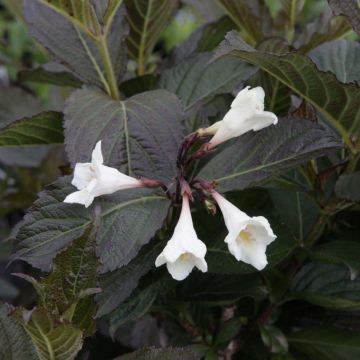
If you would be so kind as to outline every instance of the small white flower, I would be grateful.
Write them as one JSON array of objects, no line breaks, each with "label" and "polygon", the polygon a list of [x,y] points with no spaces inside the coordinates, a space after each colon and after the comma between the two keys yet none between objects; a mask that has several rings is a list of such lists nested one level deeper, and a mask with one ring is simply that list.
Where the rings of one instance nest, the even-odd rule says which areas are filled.
[{"label": "small white flower", "polygon": [[261,216],[254,217],[250,217],[235,206],[218,193],[213,191],[213,196],[221,209],[228,232],[225,241],[228,245],[229,252],[238,260],[250,264],[260,271],[267,265],[266,250],[267,246],[276,239],[276,235],[273,232],[267,219]]},{"label": "small white flower", "polygon": [[141,181],[126,175],[114,168],[103,165],[103,158],[101,148],[101,141],[99,141],[93,150],[91,163],[77,163],[75,167],[72,183],[79,191],[72,193],[65,198],[64,202],[69,203],[78,203],[89,207],[92,203],[95,197],[113,193],[119,190],[134,188],[143,186]]},{"label": "small white flower", "polygon": [[257,87],[252,89],[248,86],[239,92],[238,94],[231,104],[231,109],[227,112],[222,120],[205,129],[201,129],[200,133],[204,135],[214,135],[208,145],[209,149],[213,148],[222,143],[232,138],[237,137],[251,130],[256,131],[260,130],[270,125],[275,124],[278,122],[277,116],[272,112],[264,111],[264,102],[265,94],[262,87]]},{"label": "small white flower", "polygon": [[190,274],[194,267],[196,267],[203,272],[207,272],[207,264],[204,258],[207,250],[205,244],[200,240],[198,238],[193,225],[188,196],[184,194],[181,214],[178,222],[175,228],[173,236],[168,242],[162,253],[158,256],[155,262],[156,268],[166,263],[168,271],[175,280],[183,280]]}]

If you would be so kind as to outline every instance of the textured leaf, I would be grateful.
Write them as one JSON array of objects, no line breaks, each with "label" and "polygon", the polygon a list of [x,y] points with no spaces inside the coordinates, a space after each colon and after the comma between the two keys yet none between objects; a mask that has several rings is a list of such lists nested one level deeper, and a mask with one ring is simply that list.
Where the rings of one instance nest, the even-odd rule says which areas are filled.
[{"label": "textured leaf", "polygon": [[317,108],[336,128],[343,137],[348,146],[352,149],[353,145],[350,136],[359,139],[360,126],[358,125],[360,120],[360,90],[358,86],[354,84],[343,84],[337,81],[336,77],[332,74],[319,71],[310,59],[305,56],[295,52],[284,55],[278,55],[261,51],[257,51],[245,43],[234,31],[227,35],[225,40],[218,51],[218,56],[233,56],[238,57],[254,65],[258,66],[302,97]]},{"label": "textured leaf", "polygon": [[22,259],[39,268],[49,271],[52,260],[55,256],[73,241],[81,237],[89,225],[96,223],[98,228],[97,237],[97,254],[102,264],[102,271],[113,270],[128,263],[137,253],[142,246],[150,240],[161,226],[168,210],[169,203],[168,199],[161,195],[157,195],[154,191],[142,189],[120,191],[110,196],[101,197],[89,211],[80,205],[67,204],[62,202],[67,195],[76,189],[69,184],[67,179],[62,178],[57,181],[46,190],[40,194],[38,199],[25,217],[19,228],[16,238],[18,243],[13,259]]},{"label": "textured leaf", "polygon": [[339,81],[346,83],[353,82],[355,81],[360,84],[360,65],[358,60],[360,56],[360,44],[354,41],[340,40],[327,43],[320,46],[315,49],[309,54],[312,59],[320,70],[325,71],[330,71],[334,73]]},{"label": "textured leaf", "polygon": [[155,260],[161,251],[161,246],[145,246],[140,252],[135,259],[134,259],[127,265],[122,268],[110,273],[101,276],[100,281],[100,285],[103,291],[99,295],[95,296],[99,306],[97,317],[100,317],[109,313],[112,311],[128,298],[137,286],[141,277],[143,276],[154,266]]},{"label": "textured leaf", "polygon": [[71,325],[67,324],[57,324],[45,310],[41,309],[35,309],[31,314],[29,321],[23,323],[24,328],[30,336],[35,347],[40,360],[47,360],[51,359],[62,360],[70,360],[74,359],[82,346],[83,338],[82,332]]},{"label": "textured leaf", "polygon": [[145,348],[138,350],[135,352],[130,354],[124,355],[114,360],[197,360],[201,358],[189,349],[181,348],[174,348],[168,347],[170,348],[163,348],[159,349],[153,348]]},{"label": "textured leaf", "polygon": [[[216,0],[223,8],[227,14],[234,22],[241,31],[243,31],[246,36],[254,44],[262,40],[264,36],[262,32],[261,25],[261,21],[264,19],[261,19],[255,14],[253,6],[248,1],[242,0]],[[255,1],[252,2],[255,3]]]},{"label": "textured leaf", "polygon": [[318,261],[330,263],[343,265],[347,265],[355,276],[360,270],[360,243],[356,241],[342,239],[318,245],[312,251],[312,257]]},{"label": "textured leaf", "polygon": [[132,175],[143,176],[165,181],[169,181],[176,173],[176,160],[177,152],[183,137],[183,120],[185,116],[179,101],[174,95],[162,90],[158,90],[144,93],[119,102],[95,90],[85,89],[75,91],[68,99],[65,110],[65,128],[66,150],[72,163],[89,161],[93,149],[99,140],[103,140],[103,151],[105,163],[110,166],[119,167],[124,171]]},{"label": "textured leaf", "polygon": [[203,274],[195,271],[191,276],[183,285],[178,296],[178,300],[197,302],[201,302],[202,307],[206,303],[210,305],[216,303],[232,303],[238,300],[246,297],[250,297],[258,299],[263,299],[266,294],[266,290],[257,274],[235,275]]},{"label": "textured leaf", "polygon": [[327,327],[314,327],[288,335],[288,339],[290,346],[309,356],[311,360],[354,360],[360,357],[360,333],[337,328]]},{"label": "textured leaf", "polygon": [[315,19],[312,23],[308,24],[304,30],[299,36],[296,45],[300,50],[301,52],[306,53],[323,43],[338,39],[345,34],[351,29],[348,23],[344,17],[332,17],[331,10],[325,12]]},{"label": "textured leaf", "polygon": [[35,349],[33,345],[29,336],[17,321],[10,316],[8,311],[5,305],[0,305],[0,359],[7,360],[38,360]]},{"label": "textured leaf", "polygon": [[344,174],[340,176],[335,186],[335,190],[336,194],[339,198],[345,199],[356,202],[360,200],[360,194],[359,190],[360,186],[360,171],[356,171],[356,172],[349,174]]},{"label": "textured leaf", "polygon": [[101,87],[114,98],[118,98],[118,91],[117,84],[125,70],[125,62],[124,39],[127,33],[127,28],[125,24],[125,12],[120,0],[111,1],[107,0],[103,1],[102,7],[97,6],[93,8],[88,0],[79,3],[80,7],[76,6],[76,2],[59,3],[55,5],[51,1],[41,0],[24,2],[24,11],[26,19],[30,26],[30,33],[48,49],[56,60],[67,67],[78,77],[84,81]]},{"label": "textured leaf", "polygon": [[329,150],[338,148],[340,145],[333,135],[320,126],[308,121],[299,121],[292,119],[281,119],[277,125],[263,130],[246,134],[225,144],[222,148],[201,170],[198,176],[202,178],[214,180],[218,182],[220,191],[226,191],[243,189],[252,184],[276,175],[281,171],[286,170],[308,160],[324,154]]},{"label": "textured leaf", "polygon": [[30,118],[26,118],[18,120],[1,129],[0,130],[0,147],[5,146],[7,147],[12,146],[25,146],[51,144],[62,144],[64,139],[62,123],[63,117],[62,113],[52,112],[44,112]]},{"label": "textured leaf", "polygon": [[178,4],[178,0],[169,0],[165,1],[161,0],[124,0],[127,8],[127,17],[130,27],[130,33],[127,39],[127,43],[129,50],[129,54],[133,59],[137,61],[138,67],[138,74],[143,75],[146,71],[146,65],[155,45],[164,29],[170,20]]},{"label": "textured leaf", "polygon": [[233,91],[235,87],[239,85],[246,80],[254,73],[255,69],[242,61],[230,59],[222,59],[209,64],[212,55],[208,53],[192,56],[174,67],[164,71],[161,76],[159,83],[159,87],[166,89],[178,95],[184,104],[187,111],[199,104],[207,102],[213,99],[215,95],[226,93]]},{"label": "textured leaf", "polygon": [[348,19],[352,26],[355,31],[359,34],[360,34],[360,6],[357,0],[328,0],[328,2],[332,10],[335,15],[342,15],[346,17]]},{"label": "textured leaf", "polygon": [[307,301],[316,305],[328,308],[348,311],[360,309],[360,278],[352,279],[352,275],[349,269],[343,266],[322,264],[318,263],[309,263],[303,267],[295,277],[291,286],[291,293],[293,297]]},{"label": "textured leaf", "polygon": [[44,306],[51,311],[57,310],[61,315],[70,310],[68,319],[89,335],[95,330],[95,322],[92,320],[96,312],[96,306],[93,299],[81,298],[83,293],[88,290],[96,288],[97,284],[97,259],[95,255],[96,247],[95,237],[90,228],[84,232],[83,236],[76,240],[63,252],[58,255],[54,261],[53,270],[49,276],[45,278],[42,284],[44,292]]},{"label": "textured leaf", "polygon": [[109,330],[111,335],[114,336],[119,328],[124,325],[137,320],[145,315],[150,309],[152,305],[156,298],[158,292],[161,291],[162,293],[165,291],[164,287],[164,283],[157,282],[147,287],[134,296],[132,296],[124,303],[113,312],[110,316],[110,325]]},{"label": "textured leaf", "polygon": [[321,213],[321,209],[311,197],[305,193],[285,190],[271,189],[270,194],[274,205],[282,220],[295,237],[299,243],[302,243],[314,225]]}]

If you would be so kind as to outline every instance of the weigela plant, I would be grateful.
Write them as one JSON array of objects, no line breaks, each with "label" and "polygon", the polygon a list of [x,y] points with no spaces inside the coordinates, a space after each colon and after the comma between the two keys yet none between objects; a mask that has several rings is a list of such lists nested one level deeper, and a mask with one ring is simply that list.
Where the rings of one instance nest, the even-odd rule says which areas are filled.
[{"label": "weigela plant", "polygon": [[23,0],[0,0],[0,360],[142,359],[221,360],[358,360],[360,356],[359,314],[360,304],[359,184],[360,180],[360,80],[359,7],[356,0]]}]

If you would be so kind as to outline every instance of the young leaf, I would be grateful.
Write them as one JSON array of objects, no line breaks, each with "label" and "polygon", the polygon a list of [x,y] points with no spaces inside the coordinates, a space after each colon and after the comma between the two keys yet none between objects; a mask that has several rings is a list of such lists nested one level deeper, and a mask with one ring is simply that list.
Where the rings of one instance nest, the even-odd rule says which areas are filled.
[{"label": "young leaf", "polygon": [[360,278],[354,278],[349,269],[343,266],[314,263],[307,263],[299,272],[295,277],[291,286],[291,294],[294,298],[304,300],[316,305],[331,309],[346,310],[348,311],[360,309]]},{"label": "young leaf", "polygon": [[237,86],[250,77],[256,70],[242,61],[231,59],[222,59],[209,64],[212,55],[209,53],[205,53],[193,56],[182,61],[174,67],[166,70],[162,73],[159,83],[159,87],[166,89],[178,95],[185,106],[186,112],[192,109],[197,105],[208,102],[213,99],[215,95],[231,92]]},{"label": "young leaf", "polygon": [[112,1],[108,0],[103,1],[103,7],[97,6],[93,7],[90,1],[86,0],[78,4],[73,1],[54,5],[52,1],[42,0],[24,1],[24,9],[25,17],[30,26],[30,33],[47,48],[56,60],[66,66],[78,77],[84,81],[101,87],[115,99],[119,99],[118,83],[124,73],[126,56],[124,49],[124,39],[127,34],[127,27],[125,23],[125,10],[121,0]]},{"label": "young leaf", "polygon": [[62,113],[54,112],[43,112],[30,118],[26,118],[18,120],[1,129],[0,130],[0,147],[5,146],[7,147],[12,146],[26,146],[50,144],[63,144],[64,139],[62,123],[63,117]]},{"label": "young leaf", "polygon": [[82,89],[74,92],[68,100],[65,109],[65,134],[67,154],[72,163],[89,161],[94,146],[99,140],[103,140],[103,151],[105,164],[119,168],[131,175],[144,176],[167,182],[176,174],[176,160],[177,152],[183,137],[183,120],[185,116],[180,103],[176,96],[164,90],[155,90],[134,96],[124,101],[117,101],[96,90]]},{"label": "young leaf", "polygon": [[360,101],[360,88],[354,84],[343,84],[339,82],[333,74],[319,71],[310,59],[305,56],[295,52],[292,52],[285,55],[279,55],[267,52],[257,51],[244,42],[235,32],[227,33],[226,39],[220,46],[217,57],[226,56],[233,56],[238,57],[250,63],[259,67],[287,86],[293,91],[305,99],[323,113],[339,132],[351,150],[354,148],[351,138],[360,139],[360,126],[358,126],[360,119],[360,109],[358,105]]},{"label": "young leaf", "polygon": [[97,284],[97,268],[98,262],[95,254],[96,248],[95,235],[90,228],[85,231],[83,236],[73,242],[65,251],[61,253],[55,258],[51,274],[42,282],[44,293],[44,306],[50,311],[55,311],[63,315],[67,312],[66,318],[85,332],[87,336],[91,335],[95,329],[95,323],[93,319],[96,311],[96,306],[94,300],[88,297],[82,298],[82,294],[90,289],[96,288]]},{"label": "young leaf", "polygon": [[75,189],[66,178],[61,178],[40,194],[38,199],[25,217],[19,228],[16,237],[17,241],[16,252],[11,259],[22,259],[39,268],[49,271],[51,263],[54,257],[73,241],[81,237],[89,226],[96,223],[98,230],[96,238],[97,244],[97,254],[102,264],[101,271],[113,270],[126,264],[135,256],[142,246],[150,240],[161,226],[168,210],[169,200],[165,197],[151,190],[143,189],[120,191],[107,197],[101,197],[89,210],[80,205],[63,203],[64,198]]},{"label": "young leaf", "polygon": [[331,150],[339,148],[342,146],[332,133],[315,123],[308,121],[299,121],[289,118],[280,120],[278,124],[263,130],[246,134],[225,144],[200,171],[198,177],[215,180],[219,185],[219,191],[227,191],[243,189],[252,184],[269,178],[282,171],[287,170],[303,162],[322,155]]},{"label": "young leaf", "polygon": [[328,0],[328,2],[332,10],[335,15],[342,15],[346,17],[355,31],[359,34],[360,34],[360,10],[359,3],[355,0]]},{"label": "young leaf", "polygon": [[35,348],[32,343],[30,337],[18,322],[13,318],[9,314],[9,310],[6,305],[0,305],[0,359],[13,360],[39,360]]},{"label": "young leaf", "polygon": [[138,285],[140,278],[146,274],[154,265],[156,257],[161,253],[161,246],[150,246],[148,245],[143,248],[136,257],[127,265],[113,272],[100,276],[100,285],[103,291],[95,297],[98,303],[99,307],[97,314],[98,318],[111,312],[129,297],[133,291]]},{"label": "young leaf", "polygon": [[289,334],[287,337],[290,345],[290,349],[293,347],[302,353],[308,355],[311,359],[322,360],[354,360],[360,358],[360,332],[350,331],[333,327],[322,326],[320,327],[314,327]]},{"label": "young leaf", "polygon": [[170,20],[178,4],[178,0],[169,0],[165,1],[161,0],[125,0],[127,11],[127,19],[130,26],[130,32],[127,38],[127,43],[130,56],[137,61],[138,67],[138,74],[142,75],[146,72],[146,68],[150,56],[156,43],[165,27]]},{"label": "young leaf", "polygon": [[360,85],[360,65],[358,60],[360,56],[360,44],[354,41],[340,40],[335,41],[324,44],[314,49],[309,55],[321,71],[330,71],[334,73],[339,81],[346,83],[354,82],[355,81]]},{"label": "young leaf", "polygon": [[[39,360],[70,360],[74,359],[81,348],[83,343],[83,335],[81,331],[69,324],[58,324],[45,309],[37,308],[31,312],[29,321],[22,321],[22,324],[26,331],[30,336],[35,347]],[[21,313],[17,316],[21,317]]]}]

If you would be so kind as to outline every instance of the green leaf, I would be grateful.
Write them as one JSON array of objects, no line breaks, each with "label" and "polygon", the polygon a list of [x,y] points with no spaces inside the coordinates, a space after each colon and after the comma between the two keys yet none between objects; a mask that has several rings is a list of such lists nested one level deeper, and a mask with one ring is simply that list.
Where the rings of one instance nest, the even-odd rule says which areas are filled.
[{"label": "green leaf", "polygon": [[354,82],[355,81],[360,85],[360,65],[358,60],[360,56],[360,44],[354,41],[340,40],[330,42],[322,45],[313,50],[309,55],[321,71],[330,71],[334,73],[339,81],[346,83]]},{"label": "green leaf", "polygon": [[288,87],[318,109],[332,124],[339,132],[350,149],[354,148],[351,138],[360,139],[360,109],[358,105],[360,100],[360,88],[355,84],[343,84],[339,82],[333,74],[319,71],[310,59],[305,56],[295,52],[292,52],[285,55],[279,55],[267,52],[257,51],[244,42],[235,32],[227,33],[226,39],[220,46],[217,57],[226,56],[234,56],[239,58],[259,67]]},{"label": "green leaf", "polygon": [[12,146],[26,146],[52,144],[63,144],[64,139],[62,123],[63,117],[62,113],[54,112],[43,112],[30,118],[24,118],[16,121],[1,129],[0,130],[0,147],[5,146],[7,147]]},{"label": "green leaf", "polygon": [[178,300],[196,302],[200,302],[202,307],[207,304],[211,306],[215,304],[229,304],[243,298],[250,297],[258,299],[263,299],[266,295],[266,289],[261,280],[258,274],[234,275],[225,275],[194,272],[188,280],[184,282],[177,298]]},{"label": "green leaf", "polygon": [[145,348],[138,350],[135,352],[130,354],[124,355],[118,358],[114,359],[115,360],[175,360],[198,360],[201,358],[189,349],[183,348],[173,348],[169,347],[167,348],[163,348],[159,349],[153,348]]},{"label": "green leaf", "polygon": [[130,97],[147,91],[154,90],[157,88],[157,83],[159,79],[159,76],[152,74],[149,74],[145,75],[130,79],[121,83],[120,90],[127,96],[125,97]]},{"label": "green leaf", "polygon": [[96,311],[96,306],[94,300],[90,298],[82,298],[82,294],[90,289],[96,288],[97,284],[97,268],[98,262],[95,254],[96,246],[95,237],[90,228],[86,230],[82,236],[74,241],[65,251],[61,253],[54,259],[53,270],[42,282],[44,296],[44,300],[43,306],[52,312],[56,312],[63,315],[67,312],[67,319],[84,331],[88,337],[95,331],[95,322],[93,321]]},{"label": "green leaf", "polygon": [[299,49],[302,53],[307,53],[311,50],[322,44],[330,41],[335,40],[346,34],[351,28],[345,18],[341,17],[332,17],[331,11],[327,11],[320,15],[322,16],[316,18],[313,22],[307,25],[303,32],[299,35],[296,43],[295,44]]},{"label": "green leaf", "polygon": [[[243,0],[216,0],[222,7],[230,18],[232,19],[237,26],[239,30],[243,31],[245,36],[247,37],[252,44],[256,44],[264,38],[261,26],[263,20],[264,22],[264,16],[267,14],[262,14],[262,18],[256,15],[254,11],[254,6],[247,1]],[[266,15],[269,17],[269,14]]]},{"label": "green leaf", "polygon": [[360,34],[360,6],[357,0],[328,0],[328,2],[332,10],[335,15],[341,15],[345,16],[350,23],[354,30],[359,34]]},{"label": "green leaf", "polygon": [[110,316],[110,325],[109,329],[111,336],[114,337],[117,331],[120,327],[137,320],[144,316],[150,309],[156,298],[158,292],[165,292],[166,282],[162,281],[158,281],[148,286],[144,289],[138,292],[136,295],[132,296],[112,313]]},{"label": "green leaf", "polygon": [[242,61],[230,59],[222,59],[209,64],[212,55],[208,53],[196,55],[182,61],[174,67],[166,70],[162,73],[159,83],[159,87],[166,89],[178,95],[185,106],[185,110],[187,111],[202,103],[206,103],[213,99],[215,95],[231,92],[237,86],[247,79],[254,73],[255,69]]},{"label": "green leaf", "polygon": [[40,67],[35,69],[29,70],[23,70],[19,72],[17,76],[17,80],[21,83],[27,82],[31,82],[43,84],[49,84],[59,86],[67,86],[77,88],[81,87],[82,82],[75,77],[75,76],[68,72],[64,71],[54,71],[46,70],[45,67]]},{"label": "green leaf", "polygon": [[200,171],[198,177],[210,180],[215,180],[219,185],[219,191],[227,191],[243,189],[254,183],[279,175],[279,171],[287,170],[304,162],[322,155],[333,149],[339,148],[340,144],[330,132],[319,125],[309,121],[299,121],[289,118],[280,120],[278,124],[263,130],[246,134],[223,145],[219,150]]},{"label": "green leaf", "polygon": [[134,259],[127,265],[113,272],[104,275],[100,277],[100,285],[103,291],[95,297],[99,307],[96,317],[100,317],[111,312],[129,297],[133,291],[138,285],[139,281],[154,265],[156,257],[160,254],[161,250],[160,244],[155,246],[148,245],[144,247]]},{"label": "green leaf", "polygon": [[30,26],[30,33],[46,47],[57,61],[69,68],[75,75],[84,81],[101,87],[110,95],[115,98],[119,98],[118,84],[125,70],[126,60],[123,40],[127,34],[127,28],[125,24],[125,10],[121,0],[104,0],[102,5],[93,7],[89,0],[85,0],[78,4],[74,1],[54,4],[50,1],[42,0],[24,1],[24,9],[25,17]]},{"label": "green leaf", "polygon": [[309,356],[311,360],[354,360],[360,358],[360,333],[332,327],[323,326],[319,327],[314,327],[293,333],[287,336],[291,348],[293,347],[299,351]]},{"label": "green leaf", "polygon": [[301,299],[322,307],[347,311],[360,309],[360,278],[354,278],[349,269],[343,266],[322,264],[318,263],[309,263],[300,270],[295,277],[291,286],[291,295],[297,299]]},{"label": "green leaf", "polygon": [[138,67],[138,74],[143,75],[146,71],[146,67],[155,45],[164,29],[172,17],[178,5],[178,0],[168,0],[164,2],[163,0],[125,0],[127,11],[127,19],[130,26],[130,33],[127,39],[127,45],[129,50],[129,54],[133,59],[137,61]]},{"label": "green leaf", "polygon": [[26,332],[18,322],[13,318],[9,314],[9,309],[4,305],[0,305],[0,359],[13,360],[38,360],[35,349],[31,342],[31,339]]},{"label": "green leaf", "polygon": [[101,271],[113,270],[126,264],[135,256],[142,246],[150,240],[161,226],[168,210],[169,200],[162,195],[158,195],[154,190],[142,189],[120,191],[110,196],[104,196],[98,199],[89,210],[80,205],[68,204],[62,202],[67,195],[75,190],[66,178],[61,178],[40,194],[38,199],[25,217],[18,230],[16,237],[17,242],[16,251],[12,258],[25,260],[34,266],[48,271],[54,257],[73,241],[81,237],[89,226],[96,223],[98,231],[96,236],[97,248],[97,254],[102,264]]},{"label": "green leaf", "polygon": [[347,265],[352,272],[356,275],[360,270],[360,243],[356,241],[346,240],[342,239],[318,245],[312,251],[312,256],[315,260],[334,264]]},{"label": "green leaf", "polygon": [[360,201],[360,194],[359,190],[360,182],[360,170],[350,174],[344,174],[339,177],[335,186],[335,190],[336,194],[339,198],[344,199],[355,202]]},{"label": "green leaf", "polygon": [[[31,338],[36,350],[39,360],[73,360],[82,347],[83,340],[83,336],[81,331],[69,324],[57,324],[47,311],[40,308],[34,310],[30,313],[30,317],[29,321],[23,321],[23,326]],[[27,316],[27,315],[25,310],[23,316]]]},{"label": "green leaf", "polygon": [[[1,95],[0,100],[0,129],[1,129],[17,120],[34,116],[44,110],[44,107],[38,98],[20,88],[12,86],[8,87],[0,86],[0,91]],[[38,167],[43,160],[47,153],[47,148],[43,146],[35,146],[31,148],[12,147],[14,146],[6,147],[4,146],[0,148],[0,159],[1,163],[11,166],[34,167]]]},{"label": "green leaf", "polygon": [[176,156],[183,137],[183,120],[185,116],[180,103],[176,96],[164,90],[156,90],[134,96],[124,101],[116,101],[98,91],[87,89],[82,89],[74,92],[67,101],[65,109],[65,138],[67,154],[72,163],[85,162],[89,160],[95,145],[99,140],[103,140],[102,147],[105,164],[110,166],[117,167],[131,175],[143,176],[167,182],[176,174]]},{"label": "green leaf", "polygon": [[308,195],[306,193],[287,190],[271,189],[270,194],[274,205],[282,220],[295,237],[300,244],[304,241],[306,237],[311,230],[321,213],[321,210],[318,204]]}]

